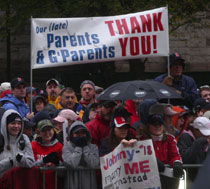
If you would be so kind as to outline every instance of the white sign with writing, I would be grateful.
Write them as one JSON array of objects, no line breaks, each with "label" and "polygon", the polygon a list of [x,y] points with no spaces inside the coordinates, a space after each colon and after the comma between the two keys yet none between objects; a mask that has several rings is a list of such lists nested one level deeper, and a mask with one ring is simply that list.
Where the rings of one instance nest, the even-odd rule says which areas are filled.
[{"label": "white sign with writing", "polygon": [[116,147],[112,152],[100,158],[100,163],[102,174],[102,181],[104,189],[145,189],[160,189],[160,181],[158,169],[154,150],[152,140],[146,140],[142,141],[138,141],[133,148],[129,147],[125,147],[121,144]]},{"label": "white sign with writing", "polygon": [[169,52],[168,21],[168,11],[167,7],[157,8],[157,9],[117,16],[101,17],[73,18],[33,18],[31,21],[31,64],[33,69],[40,68],[62,66],[74,64],[79,64],[111,61],[115,60],[134,59],[143,57],[168,56]]}]

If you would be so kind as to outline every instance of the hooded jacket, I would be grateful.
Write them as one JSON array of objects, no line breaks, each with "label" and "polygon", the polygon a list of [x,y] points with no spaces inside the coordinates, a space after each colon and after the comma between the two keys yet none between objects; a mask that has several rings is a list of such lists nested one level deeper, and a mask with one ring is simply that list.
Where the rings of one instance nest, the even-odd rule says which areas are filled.
[{"label": "hooded jacket", "polygon": [[[75,121],[71,126],[69,130],[68,131],[69,142],[66,144],[64,144],[62,156],[63,157],[64,165],[68,168],[75,168],[84,167],[92,169],[98,168],[99,166],[99,154],[98,149],[96,145],[90,143],[91,139],[91,137],[89,131],[81,121]],[[74,189],[75,188],[81,188],[92,189],[96,188],[96,179],[95,170],[70,170],[68,176],[67,174],[68,180],[67,178],[65,179],[69,181],[70,188]],[[76,145],[72,143],[72,130],[79,126],[83,126],[87,133],[88,141],[87,146],[82,147],[74,146]]]},{"label": "hooded jacket", "polygon": [[[13,110],[8,110],[4,112],[4,113],[1,120],[1,134],[3,135],[4,139],[4,148],[3,152],[0,153],[0,177],[9,169],[13,167],[27,167],[29,168],[33,166],[34,164],[34,159],[33,152],[31,147],[29,138],[25,135],[21,133],[23,133],[23,121],[22,124],[21,129],[19,134],[15,137],[8,135],[6,121],[8,116],[13,113],[18,113],[16,114],[20,115],[17,111]],[[23,150],[20,149],[20,146],[19,141],[21,137],[22,134],[25,142],[25,146]],[[17,154],[23,155],[22,156],[21,160],[19,163],[16,159]],[[8,144],[10,146],[10,150],[7,149]],[[11,164],[11,160],[13,161],[13,165]]]},{"label": "hooded jacket", "polygon": [[17,111],[21,116],[22,117],[26,117],[27,113],[29,113],[29,108],[25,102],[18,99],[13,96],[13,95],[10,94],[6,96],[0,100],[1,104],[3,104],[2,108],[3,107],[6,110],[12,109]]}]

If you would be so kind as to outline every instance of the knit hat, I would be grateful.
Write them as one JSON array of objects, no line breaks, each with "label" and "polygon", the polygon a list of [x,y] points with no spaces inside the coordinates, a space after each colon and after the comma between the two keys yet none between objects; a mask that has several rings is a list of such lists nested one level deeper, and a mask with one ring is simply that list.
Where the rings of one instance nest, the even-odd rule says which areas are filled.
[{"label": "knit hat", "polygon": [[80,89],[86,84],[90,84],[94,89],[95,91],[95,84],[90,80],[85,80],[81,83],[80,88]]},{"label": "knit hat", "polygon": [[22,119],[19,114],[15,113],[11,113],[7,118],[6,121],[7,125],[12,122],[16,120],[17,121],[22,121]]}]

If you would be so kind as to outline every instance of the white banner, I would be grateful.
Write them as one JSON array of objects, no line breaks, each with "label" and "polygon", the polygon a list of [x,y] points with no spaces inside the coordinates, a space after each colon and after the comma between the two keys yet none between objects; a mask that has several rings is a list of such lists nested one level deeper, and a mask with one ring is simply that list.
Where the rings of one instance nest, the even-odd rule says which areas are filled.
[{"label": "white banner", "polygon": [[138,188],[145,189],[150,189],[148,188],[156,189],[160,189],[160,181],[155,154],[152,142],[152,140],[143,140],[145,141],[140,141],[135,144],[133,148],[127,147],[126,148],[121,144],[116,147],[114,151],[100,158],[100,164],[102,176],[103,189],[140,189]]},{"label": "white banner", "polygon": [[40,68],[77,64],[109,61],[157,56],[168,56],[169,52],[168,21],[168,9],[164,7],[148,11],[131,14],[117,16],[101,17],[77,18],[53,18],[47,19],[37,18],[31,20],[31,64],[33,69]]}]

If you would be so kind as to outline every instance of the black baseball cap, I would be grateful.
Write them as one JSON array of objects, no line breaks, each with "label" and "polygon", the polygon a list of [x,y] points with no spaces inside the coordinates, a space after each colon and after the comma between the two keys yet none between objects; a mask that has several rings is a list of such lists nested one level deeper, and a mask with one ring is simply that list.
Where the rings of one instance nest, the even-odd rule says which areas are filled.
[{"label": "black baseball cap", "polygon": [[185,61],[181,56],[179,53],[175,52],[175,53],[170,54],[169,58],[170,62],[170,66],[178,62],[180,62],[182,65],[184,69],[185,66],[185,62],[184,64]]},{"label": "black baseball cap", "polygon": [[164,124],[163,116],[158,114],[153,114],[149,116],[147,120],[147,124],[156,125],[160,125]]},{"label": "black baseball cap", "polygon": [[26,84],[23,78],[19,77],[15,78],[11,81],[11,88],[13,89],[19,85],[24,84],[22,85],[26,85]]}]

